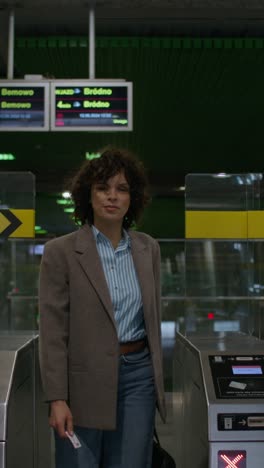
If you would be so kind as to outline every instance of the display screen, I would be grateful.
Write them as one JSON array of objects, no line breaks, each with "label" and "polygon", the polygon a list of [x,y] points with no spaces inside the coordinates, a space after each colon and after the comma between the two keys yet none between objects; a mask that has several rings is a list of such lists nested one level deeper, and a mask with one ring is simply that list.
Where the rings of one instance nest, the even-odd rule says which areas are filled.
[{"label": "display screen", "polygon": [[24,82],[13,80],[11,81],[8,80],[4,81],[0,81],[0,131],[46,131],[49,129],[48,94],[48,83]]},{"label": "display screen", "polygon": [[232,371],[234,375],[261,375],[263,374],[262,369],[260,366],[252,366],[242,365],[240,366],[232,366]]},{"label": "display screen", "polygon": [[125,131],[132,130],[132,83],[125,82],[91,81],[86,80],[77,82],[76,80],[63,81],[57,81],[51,84],[51,130],[64,131],[76,130],[77,131]]}]

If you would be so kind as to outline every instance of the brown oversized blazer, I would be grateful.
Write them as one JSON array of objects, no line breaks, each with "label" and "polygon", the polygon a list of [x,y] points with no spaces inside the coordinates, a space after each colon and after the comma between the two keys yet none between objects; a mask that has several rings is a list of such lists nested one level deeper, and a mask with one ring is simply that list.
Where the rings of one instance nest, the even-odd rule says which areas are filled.
[{"label": "brown oversized blazer", "polygon": [[[68,401],[73,415],[74,424],[81,426],[102,429],[114,429],[116,425],[116,416],[119,358],[119,344],[110,296],[92,230],[88,225],[84,225],[79,230],[47,242],[43,254],[40,272],[39,299],[40,319],[40,358],[41,372],[45,396],[48,401],[61,399]],[[163,382],[160,322],[160,255],[158,243],[146,234],[130,231],[132,254],[141,289],[146,330],[153,364],[158,407],[161,417],[165,421],[165,406]]]}]

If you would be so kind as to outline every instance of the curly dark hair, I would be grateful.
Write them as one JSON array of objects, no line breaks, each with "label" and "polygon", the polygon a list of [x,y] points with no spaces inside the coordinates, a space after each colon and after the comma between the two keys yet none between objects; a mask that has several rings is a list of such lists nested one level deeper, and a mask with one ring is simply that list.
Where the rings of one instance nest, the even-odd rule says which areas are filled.
[{"label": "curly dark hair", "polygon": [[109,178],[114,176],[121,171],[123,171],[130,188],[130,205],[127,213],[123,220],[123,227],[126,229],[130,228],[133,224],[139,221],[144,209],[150,198],[147,191],[147,180],[143,164],[130,152],[126,150],[109,146],[102,150],[100,157],[83,163],[72,180],[70,188],[73,201],[75,205],[74,216],[76,224],[93,224],[93,209],[91,203],[91,186],[95,183],[105,183]]}]

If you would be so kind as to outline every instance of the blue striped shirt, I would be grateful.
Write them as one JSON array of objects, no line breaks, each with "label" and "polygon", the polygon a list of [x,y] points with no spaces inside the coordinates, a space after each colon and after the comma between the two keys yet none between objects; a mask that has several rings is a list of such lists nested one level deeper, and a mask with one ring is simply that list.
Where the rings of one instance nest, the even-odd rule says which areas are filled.
[{"label": "blue striped shirt", "polygon": [[127,232],[123,230],[123,236],[115,250],[109,239],[94,226],[92,228],[96,241],[96,245],[102,264],[106,280],[109,290],[112,302],[117,329],[119,342],[124,342],[137,340],[142,338],[146,335],[143,311],[142,297],[139,284],[135,269],[131,252],[131,240]]}]

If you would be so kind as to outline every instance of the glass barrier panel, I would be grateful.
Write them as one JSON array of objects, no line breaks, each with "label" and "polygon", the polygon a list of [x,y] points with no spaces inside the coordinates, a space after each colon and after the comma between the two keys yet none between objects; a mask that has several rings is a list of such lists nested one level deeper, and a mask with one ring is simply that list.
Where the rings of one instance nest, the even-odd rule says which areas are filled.
[{"label": "glass barrier panel", "polygon": [[262,326],[262,314],[261,299],[264,295],[264,276],[263,263],[264,227],[263,196],[264,190],[263,174],[254,173],[242,174],[191,174],[186,177],[186,243],[185,247],[186,291],[186,300],[189,306],[186,305],[186,333],[190,328],[188,316],[188,309],[192,309],[192,320],[197,331],[239,331],[263,337],[261,330]]},{"label": "glass barrier panel", "polygon": [[158,239],[160,247],[161,255],[161,288],[163,297],[173,297],[177,296],[181,297],[185,295],[185,243],[183,239]]},{"label": "glass barrier panel", "polygon": [[10,172],[0,172],[0,209],[35,209],[35,177],[33,173],[27,172]]},{"label": "glass barrier panel", "polygon": [[231,296],[248,296],[250,279],[248,264],[250,247],[247,240],[224,240],[202,239],[200,240],[190,240],[186,241],[186,296],[222,296],[226,297]]},{"label": "glass barrier panel", "polygon": [[0,331],[26,330],[38,330],[38,313],[37,304],[39,268],[42,253],[45,240],[25,239],[10,239],[6,240],[0,239],[0,273],[2,279],[0,283]]}]

